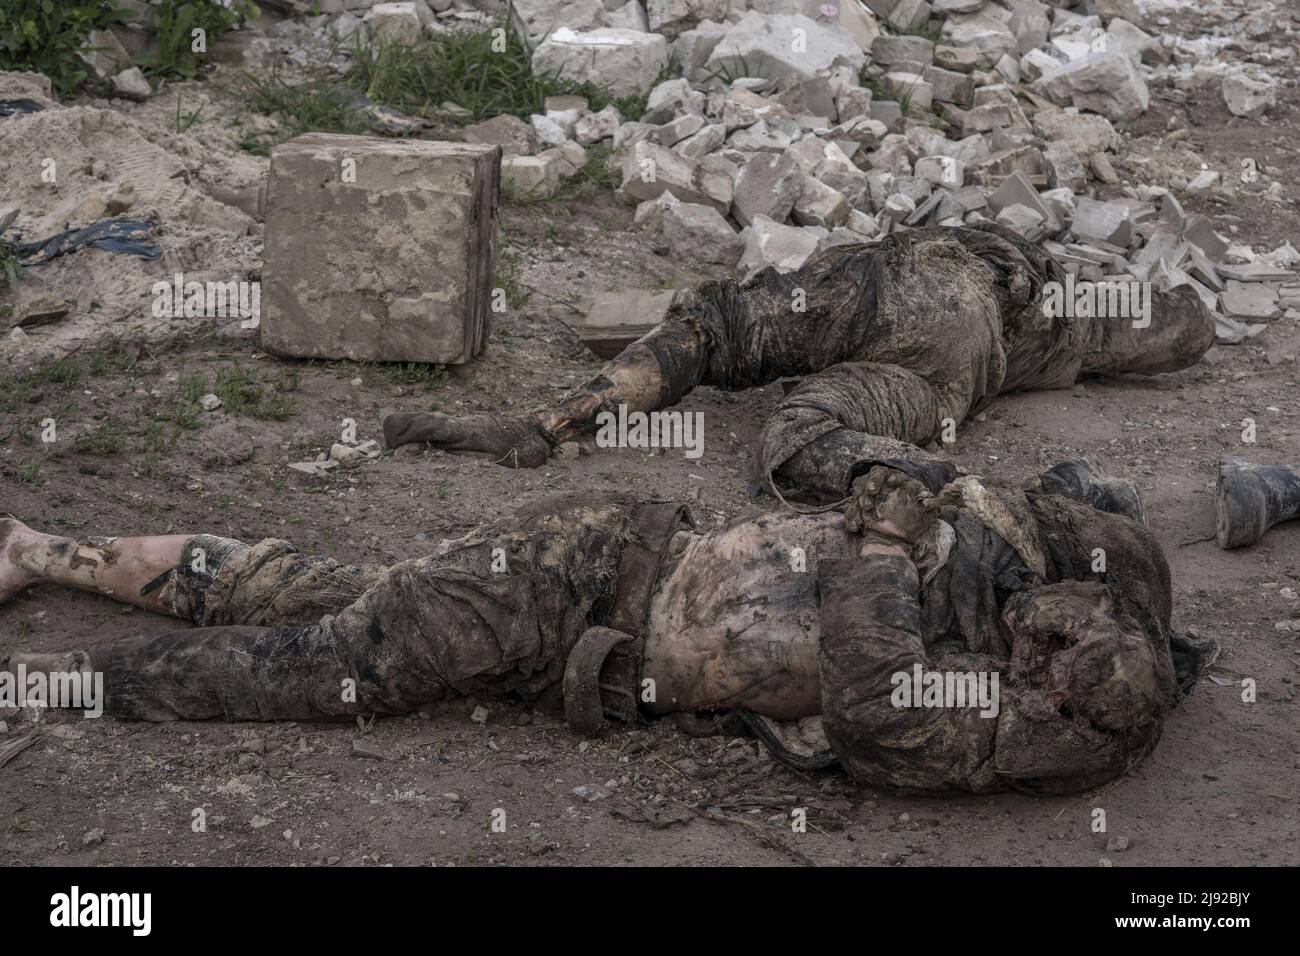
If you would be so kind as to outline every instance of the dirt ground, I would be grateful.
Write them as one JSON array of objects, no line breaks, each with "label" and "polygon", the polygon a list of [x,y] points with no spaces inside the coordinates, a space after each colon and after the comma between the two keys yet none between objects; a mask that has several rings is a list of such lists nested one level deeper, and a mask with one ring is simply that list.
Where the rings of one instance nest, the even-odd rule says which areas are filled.
[{"label": "dirt ground", "polygon": [[[1215,348],[1198,367],[1167,376],[1093,379],[1071,390],[1003,396],[981,420],[963,424],[951,454],[963,468],[989,478],[1022,480],[1067,456],[1088,453],[1141,484],[1150,519],[1173,568],[1176,625],[1216,637],[1223,651],[1209,678],[1171,718],[1156,752],[1132,774],[1095,793],[1048,799],[1012,795],[935,799],[853,788],[840,773],[800,774],[773,763],[751,739],[686,737],[669,722],[580,741],[556,719],[492,702],[486,724],[471,719],[477,700],[371,724],[149,724],[47,715],[38,742],[0,769],[0,864],[438,865],[539,864],[1098,865],[1268,865],[1300,863],[1300,710],[1300,632],[1274,627],[1299,615],[1300,522],[1273,530],[1254,548],[1223,553],[1212,542],[1214,460],[1226,452],[1262,462],[1300,462],[1300,321],[1281,319],[1243,346]],[[579,203],[503,208],[500,247],[506,270],[530,298],[500,317],[491,349],[481,361],[453,371],[277,361],[236,325],[194,319],[108,341],[87,337],[61,362],[40,350],[6,355],[0,385],[0,508],[39,529],[77,535],[209,532],[253,540],[273,535],[346,561],[396,561],[550,493],[627,488],[687,500],[705,528],[766,511],[775,503],[748,493],[749,449],[780,386],[732,395],[701,388],[680,407],[705,413],[705,456],[591,449],[531,472],[409,447],[320,479],[285,467],[327,451],[349,417],[371,438],[385,409],[472,410],[527,407],[555,396],[600,365],[572,332],[584,300],[607,288],[680,286],[711,276],[659,254],[631,225],[631,211],[606,196]],[[1231,118],[1213,90],[1176,104],[1157,91],[1117,169],[1125,182],[1152,182],[1131,156],[1169,163],[1184,148],[1228,171],[1245,155],[1277,170],[1286,196],[1296,196],[1299,117],[1292,102],[1262,122]],[[0,608],[0,653],[77,648],[178,626],[97,596],[38,586]],[[1238,241],[1266,250],[1287,239],[1300,246],[1300,209],[1253,200],[1243,192],[1231,201],[1186,200]],[[248,403],[242,414],[190,410],[186,391],[237,369]],[[0,712],[0,746],[28,729],[29,717]],[[64,438],[44,446],[34,423],[54,413]],[[808,807],[808,832],[791,832],[790,810]],[[594,784],[609,794],[589,803],[571,791]],[[1257,422],[1257,444],[1242,444],[1242,419]],[[1105,809],[1108,833],[1092,833],[1093,809]],[[1258,700],[1243,703],[1241,679],[1256,681]],[[505,811],[505,833],[490,828],[496,810]],[[196,808],[206,812],[206,831],[192,829]],[[1113,836],[1128,837],[1126,850],[1105,849]],[[1170,142],[1170,116],[1188,137]]]}]

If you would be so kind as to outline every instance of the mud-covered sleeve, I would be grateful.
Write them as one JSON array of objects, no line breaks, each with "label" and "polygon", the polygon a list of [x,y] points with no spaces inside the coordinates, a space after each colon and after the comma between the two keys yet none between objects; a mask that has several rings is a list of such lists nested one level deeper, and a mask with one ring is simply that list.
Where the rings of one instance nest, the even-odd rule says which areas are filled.
[{"label": "mud-covered sleeve", "polygon": [[821,631],[820,658],[823,720],[828,739],[847,772],[858,781],[928,791],[997,789],[991,762],[997,725],[996,714],[978,706],[925,706],[925,696],[914,694],[918,678],[946,663],[973,674],[971,656],[933,663],[928,659],[920,627],[919,582],[916,566],[905,556],[875,556],[823,562],[819,568]]}]

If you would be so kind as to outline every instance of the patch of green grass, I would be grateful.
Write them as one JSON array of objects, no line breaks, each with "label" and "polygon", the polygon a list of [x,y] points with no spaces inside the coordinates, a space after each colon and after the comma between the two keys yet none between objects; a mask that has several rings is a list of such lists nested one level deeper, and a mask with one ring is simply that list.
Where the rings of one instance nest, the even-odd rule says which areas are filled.
[{"label": "patch of green grass", "polygon": [[75,92],[87,79],[89,74],[75,54],[84,47],[90,32],[132,18],[135,14],[111,0],[5,0],[0,5],[0,71],[24,70],[42,73],[49,77],[56,93],[61,96]]},{"label": "patch of green grass", "polygon": [[735,56],[718,62],[717,66],[706,73],[702,78],[703,82],[716,80],[729,87],[736,79],[751,77],[761,77],[761,73],[753,71],[744,56]]},{"label": "patch of green grass", "polygon": [[499,258],[494,283],[495,287],[501,289],[504,294],[507,305],[513,309],[521,308],[529,300],[531,293],[519,280],[519,271],[520,255],[516,253],[503,253]]},{"label": "patch of green grass", "polygon": [[529,50],[511,25],[496,21],[478,28],[452,29],[412,44],[378,43],[353,48],[356,67],[347,80],[376,102],[409,114],[428,116],[449,102],[469,112],[467,122],[507,114],[523,117],[543,111],[545,97],[568,94],[585,96],[594,111],[612,104],[627,118],[635,119],[644,113],[645,96],[613,97],[608,90],[533,71]]},{"label": "patch of green grass", "polygon": [[122,453],[127,448],[127,436],[120,423],[110,420],[87,431],[82,432],[75,437],[71,450],[80,455],[98,457],[109,457]]},{"label": "patch of green grass", "polygon": [[[543,111],[546,97],[565,94],[584,96],[594,111],[613,104],[626,119],[638,119],[645,111],[646,95],[615,97],[606,89],[533,71],[529,50],[511,26],[496,20],[483,26],[452,29],[408,44],[380,40],[366,45],[356,37],[347,49],[354,65],[341,80],[320,70],[292,83],[276,70],[262,76],[245,72],[224,85],[227,91],[254,112],[273,117],[279,125],[274,133],[247,133],[240,142],[241,148],[263,155],[280,142],[305,132],[366,133],[366,121],[356,107],[361,92],[373,102],[407,114],[454,123],[468,123],[504,114],[523,117]],[[677,69],[675,59],[664,69],[664,79]],[[444,104],[452,104],[465,113],[443,110]]]},{"label": "patch of green grass", "polygon": [[19,262],[17,245],[11,241],[0,237],[0,293],[4,292],[22,276],[24,270]]},{"label": "patch of green grass", "polygon": [[181,97],[178,91],[174,125],[176,133],[181,134],[186,132],[197,123],[204,108],[204,104],[200,104],[199,109],[192,111],[182,111]]},{"label": "patch of green grass", "polygon": [[222,84],[222,90],[243,102],[248,109],[275,119],[278,125],[274,131],[246,133],[240,140],[240,148],[258,155],[268,155],[275,145],[306,132],[361,134],[367,132],[367,123],[355,108],[355,93],[338,80],[322,73],[300,82],[287,82],[278,66],[265,73],[242,72]]},{"label": "patch of green grass", "polygon": [[193,49],[196,31],[203,30],[204,45],[209,51],[219,35],[234,28],[244,19],[257,17],[260,12],[254,3],[246,0],[154,0],[153,18],[150,30],[152,41],[150,48],[133,59],[148,77],[177,76],[192,80],[198,73],[204,54]]},{"label": "patch of green grass", "polygon": [[272,381],[260,381],[237,363],[233,366],[216,372],[210,391],[220,398],[226,411],[230,414],[251,417],[256,419],[282,421],[292,416],[296,410],[296,401],[289,393],[297,391],[300,385],[299,376],[296,370],[288,370]]},{"label": "patch of green grass", "polygon": [[41,462],[38,460],[33,460],[19,469],[18,478],[20,482],[39,486],[42,482],[40,476]]}]

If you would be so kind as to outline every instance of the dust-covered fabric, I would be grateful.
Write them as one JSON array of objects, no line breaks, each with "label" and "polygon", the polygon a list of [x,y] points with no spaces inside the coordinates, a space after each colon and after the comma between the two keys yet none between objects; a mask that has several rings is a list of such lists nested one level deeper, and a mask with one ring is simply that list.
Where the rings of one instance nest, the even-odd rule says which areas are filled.
[{"label": "dust-covered fabric", "polygon": [[[95,669],[104,671],[108,714],[148,719],[299,719],[408,711],[451,695],[512,695],[558,708],[566,655],[587,627],[605,624],[619,601],[620,558],[631,541],[653,552],[667,540],[645,540],[663,533],[658,511],[681,506],[641,504],[608,495],[598,501],[551,500],[440,546],[432,554],[383,569],[349,567],[299,554],[283,541],[268,540],[251,547],[216,539],[203,540],[218,561],[208,583],[188,588],[204,592],[195,618],[201,629],[125,640],[92,653]],[[321,610],[319,621],[303,620]]]},{"label": "dust-covered fabric", "polygon": [[[1140,523],[1060,496],[1006,491],[1023,499],[1015,514],[1027,516],[1024,531],[1034,536],[1045,562],[1042,575],[1031,571],[1021,554],[978,516],[958,505],[942,508],[942,517],[956,532],[950,556],[925,586],[915,566],[906,558],[839,559],[818,566],[823,717],[829,741],[846,770],[859,781],[925,791],[1020,789],[1056,793],[1083,790],[1121,774],[1147,754],[1159,739],[1165,713],[1180,699],[1171,649],[1169,568],[1156,541]],[[949,699],[899,701],[898,690],[918,671],[959,682],[997,677],[996,707],[957,706]],[[1104,550],[1106,571],[1094,571],[1096,549]]]},{"label": "dust-covered fabric", "polygon": [[1069,387],[1084,369],[1162,371],[1192,365],[1213,342],[1213,321],[1188,288],[1152,294],[1152,327],[1135,331],[1127,321],[1070,319],[1047,314],[1043,307],[1044,285],[1065,279],[1061,267],[1034,244],[993,223],[970,228],[927,228],[893,234],[874,244],[833,246],[791,274],[764,269],[744,284],[729,279],[702,284],[670,310],[664,322],[618,356],[597,376],[539,416],[563,436],[593,430],[596,416],[625,404],[640,411],[672,405],[699,384],[738,390],[790,378],[802,379],[771,416],[753,453],[756,481],[783,494],[820,499],[843,498],[854,476],[873,463],[902,459],[924,466],[940,459],[922,449],[940,438],[943,429],[981,411],[1000,393],[1021,389]]}]

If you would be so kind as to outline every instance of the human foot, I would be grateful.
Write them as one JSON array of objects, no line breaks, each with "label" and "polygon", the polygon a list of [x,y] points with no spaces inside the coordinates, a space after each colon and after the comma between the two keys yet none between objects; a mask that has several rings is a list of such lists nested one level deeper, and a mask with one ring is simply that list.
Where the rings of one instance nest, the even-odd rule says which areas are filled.
[{"label": "human foot", "polygon": [[428,413],[393,413],[383,419],[385,443],[390,448],[414,442],[427,442],[443,450],[458,453],[486,455],[501,464],[513,467],[540,467],[551,456],[551,445],[539,423],[530,417],[501,420],[494,416],[485,414],[458,417],[432,412]]},{"label": "human foot", "polygon": [[23,548],[39,540],[40,536],[17,519],[9,518],[0,518],[0,605],[4,604],[17,593],[34,583],[39,579],[35,573],[24,567],[19,559]]}]

